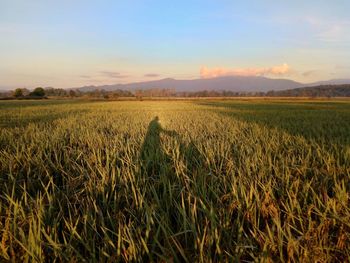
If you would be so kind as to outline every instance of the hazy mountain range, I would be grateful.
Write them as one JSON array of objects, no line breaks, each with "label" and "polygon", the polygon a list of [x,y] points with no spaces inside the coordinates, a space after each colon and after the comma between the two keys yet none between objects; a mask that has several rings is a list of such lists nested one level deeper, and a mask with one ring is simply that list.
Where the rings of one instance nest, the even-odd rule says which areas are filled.
[{"label": "hazy mountain range", "polygon": [[109,91],[118,90],[126,90],[133,91],[142,89],[143,90],[156,88],[163,89],[173,89],[178,92],[185,91],[191,92],[196,91],[210,90],[221,91],[223,90],[237,92],[265,92],[273,90],[278,91],[310,86],[326,85],[333,84],[350,84],[350,79],[335,79],[326,81],[322,81],[310,83],[302,83],[286,79],[274,79],[263,77],[230,76],[226,77],[222,77],[206,79],[180,80],[169,78],[152,81],[139,82],[124,84],[120,84],[96,86],[87,86],[75,88],[83,92],[92,91],[97,89]]}]

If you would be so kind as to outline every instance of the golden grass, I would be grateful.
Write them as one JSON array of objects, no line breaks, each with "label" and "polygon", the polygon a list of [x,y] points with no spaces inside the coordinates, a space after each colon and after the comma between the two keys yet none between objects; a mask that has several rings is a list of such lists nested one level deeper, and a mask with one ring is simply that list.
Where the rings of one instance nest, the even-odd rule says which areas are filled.
[{"label": "golden grass", "polygon": [[55,261],[84,262],[147,261],[166,262],[228,262],[237,261],[344,262],[350,260],[350,210],[349,206],[350,174],[349,122],[350,104],[346,102],[315,105],[310,102],[299,102],[294,105],[283,102],[179,102],[160,101],[126,102],[89,102],[47,101],[41,102],[0,102],[0,259],[4,261],[39,262]]}]

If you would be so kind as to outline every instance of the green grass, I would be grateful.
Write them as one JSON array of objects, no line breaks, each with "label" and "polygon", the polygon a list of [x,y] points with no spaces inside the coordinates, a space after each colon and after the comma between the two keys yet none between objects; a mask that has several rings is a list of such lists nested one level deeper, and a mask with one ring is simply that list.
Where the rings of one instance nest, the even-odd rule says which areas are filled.
[{"label": "green grass", "polygon": [[206,101],[180,102],[168,101],[148,102],[76,102],[78,101],[0,102],[0,261],[41,262],[53,261],[88,262],[142,261],[207,262],[257,261],[342,262],[350,260],[350,102],[276,101]]}]

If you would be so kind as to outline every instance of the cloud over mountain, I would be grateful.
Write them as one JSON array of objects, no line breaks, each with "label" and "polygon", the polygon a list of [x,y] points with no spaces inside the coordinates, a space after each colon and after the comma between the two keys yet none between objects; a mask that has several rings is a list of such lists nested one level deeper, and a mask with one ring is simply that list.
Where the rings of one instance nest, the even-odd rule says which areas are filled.
[{"label": "cloud over mountain", "polygon": [[281,76],[291,72],[291,70],[288,64],[284,63],[284,64],[277,66],[266,68],[238,68],[234,69],[220,68],[216,68],[210,69],[206,67],[201,67],[200,72],[200,77],[203,78],[211,78],[227,76]]}]

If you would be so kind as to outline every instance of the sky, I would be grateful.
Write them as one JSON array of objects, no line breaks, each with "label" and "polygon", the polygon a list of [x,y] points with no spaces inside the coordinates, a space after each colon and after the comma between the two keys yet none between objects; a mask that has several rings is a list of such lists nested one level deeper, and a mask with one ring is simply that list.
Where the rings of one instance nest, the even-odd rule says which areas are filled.
[{"label": "sky", "polygon": [[207,78],[230,75],[263,76],[274,78],[287,78],[306,83],[321,80],[340,78],[350,78],[350,0],[286,0],[282,1],[262,0],[243,1],[225,0],[179,0],[175,1],[153,0],[0,0],[0,88],[4,89],[21,87],[32,88],[37,86],[63,88],[154,80],[164,78],[186,79]]}]

